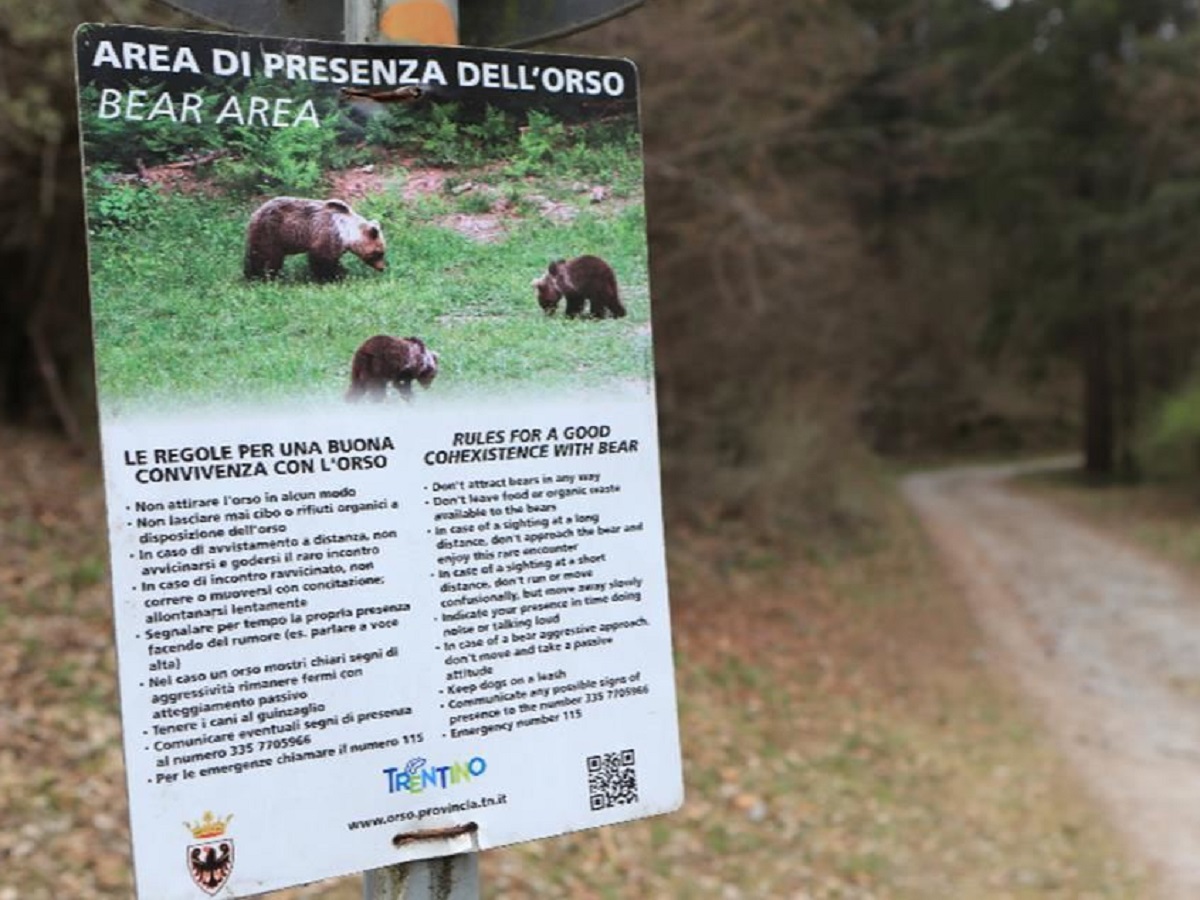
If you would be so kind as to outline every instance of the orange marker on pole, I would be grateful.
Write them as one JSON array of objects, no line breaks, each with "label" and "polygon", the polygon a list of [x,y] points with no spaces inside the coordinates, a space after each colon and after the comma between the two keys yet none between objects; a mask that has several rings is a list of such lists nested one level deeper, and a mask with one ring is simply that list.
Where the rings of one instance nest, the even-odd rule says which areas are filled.
[{"label": "orange marker on pole", "polygon": [[361,42],[380,42],[440,45],[456,45],[459,41],[458,0],[347,0],[345,9],[346,23],[345,31],[347,40]]},{"label": "orange marker on pole", "polygon": [[379,19],[379,31],[382,37],[389,41],[444,45],[458,44],[457,3],[444,2],[440,0],[397,0],[384,9]]}]

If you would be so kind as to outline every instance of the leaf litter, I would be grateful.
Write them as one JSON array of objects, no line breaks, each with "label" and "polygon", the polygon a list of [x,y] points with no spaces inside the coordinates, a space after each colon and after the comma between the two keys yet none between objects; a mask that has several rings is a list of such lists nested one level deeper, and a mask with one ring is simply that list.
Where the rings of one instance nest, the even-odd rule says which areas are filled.
[{"label": "leaf litter", "polygon": [[[713,533],[673,533],[670,550],[673,612],[687,800],[679,813],[486,853],[482,862],[484,898],[678,898],[818,900],[884,898],[1127,898],[1145,896],[1145,883],[1015,696],[995,682],[982,661],[978,634],[909,521],[897,513],[888,547],[822,565],[798,561],[751,567],[738,564],[735,539]],[[0,429],[0,900],[87,900],[132,895],[107,567],[103,499],[97,465],[44,435]],[[274,894],[282,900],[359,898],[359,878],[343,878]]]}]

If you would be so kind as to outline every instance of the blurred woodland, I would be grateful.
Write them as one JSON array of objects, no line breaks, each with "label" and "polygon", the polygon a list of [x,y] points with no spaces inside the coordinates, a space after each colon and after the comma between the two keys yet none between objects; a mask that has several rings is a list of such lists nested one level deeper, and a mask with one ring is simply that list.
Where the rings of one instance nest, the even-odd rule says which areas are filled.
[{"label": "blurred woodland", "polygon": [[[1125,851],[1011,686],[963,599],[963,583],[946,575],[886,475],[894,463],[1079,448],[1095,481],[1160,480],[1149,512],[1132,508],[1120,491],[1089,492],[1110,517],[1183,550],[1199,572],[1194,502],[1179,486],[1200,487],[1200,259],[1186,238],[1200,217],[1200,1],[1172,0],[649,0],[638,10],[554,48],[632,57],[641,68],[654,326],[671,573],[672,614],[688,802],[678,815],[488,853],[485,878],[493,897],[921,898],[1149,898],[1147,874]],[[156,0],[0,0],[0,696],[0,900],[130,896],[121,754],[102,492],[94,459],[95,414],[71,31],[81,21],[187,24]],[[106,214],[136,218],[153,186],[133,160]],[[354,878],[287,891],[282,900],[360,898]],[[1195,695],[1196,681],[1172,679],[1170,711]],[[247,154],[229,172],[259,170]],[[1141,695],[1104,689],[1130,705]],[[1132,830],[1143,820],[1111,816]]]},{"label": "blurred woodland", "polygon": [[[870,523],[863,483],[873,453],[903,456],[1079,447],[1096,477],[1200,478],[1197,256],[1186,237],[1200,216],[1200,15],[1193,0],[860,0],[750,3],[649,0],[639,12],[568,42],[571,49],[629,55],[642,67],[655,326],[666,484],[676,516],[850,534]],[[80,447],[93,441],[90,346],[70,31],[81,20],[179,24],[183,19],[150,0],[72,0],[43,6],[0,0],[0,392],[3,419],[58,430]]]}]

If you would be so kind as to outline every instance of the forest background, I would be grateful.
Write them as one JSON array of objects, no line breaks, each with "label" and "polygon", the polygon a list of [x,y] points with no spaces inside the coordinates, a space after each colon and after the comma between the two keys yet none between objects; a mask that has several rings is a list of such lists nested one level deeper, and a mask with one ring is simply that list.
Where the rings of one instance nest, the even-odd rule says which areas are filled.
[{"label": "forest background", "polygon": [[[1200,257],[1190,245],[1200,219],[1200,13],[1192,0],[814,0],[749,3],[648,0],[644,9],[566,43],[567,49],[632,56],[642,70],[652,297],[665,485],[683,652],[690,622],[722,612],[725,596],[739,597],[739,580],[798,559],[819,589],[785,601],[821,622],[838,615],[826,594],[883,596],[860,583],[877,564],[876,550],[899,540],[887,474],[912,461],[1078,448],[1091,479],[1159,482],[1189,496],[1200,486]],[[95,466],[94,401],[69,29],[86,20],[183,23],[149,0],[73,0],[46,6],[0,2],[0,418],[13,448],[34,432],[55,434],[52,452],[37,443],[39,459],[71,446]],[[899,859],[885,844],[845,851],[823,876],[851,888],[885,881]],[[827,630],[814,645],[816,679],[879,654],[849,624],[845,646]],[[713,688],[736,698],[755,691],[757,676],[729,660],[750,655],[740,643],[722,658]],[[936,633],[937,614],[898,606],[873,622],[902,637],[914,623]],[[728,787],[727,767],[707,766],[719,795],[755,822],[758,793]],[[51,573],[75,594],[103,581],[101,571]],[[717,570],[720,590],[702,590],[687,581],[700,561]],[[747,631],[781,611],[746,603]],[[137,183],[113,216],[137,215]],[[842,749],[847,766],[873,752],[852,742]],[[859,714],[857,701],[839,712],[839,728]],[[1000,896],[966,887],[960,872],[958,896]],[[1078,859],[1056,883],[1077,885]],[[1118,878],[1111,896],[1133,896]],[[882,581],[912,577],[891,568]]]},{"label": "forest background", "polygon": [[[643,68],[655,317],[667,486],[676,515],[778,525],[774,498],[803,496],[802,515],[821,530],[868,526],[854,498],[859,462],[847,445],[886,455],[1080,445],[1096,476],[1164,474],[1191,480],[1200,468],[1200,391],[1195,382],[1197,262],[1187,237],[1200,210],[1196,11],[1189,2],[870,2],[689,5],[657,0],[634,16],[576,40],[583,49],[632,55]],[[63,34],[82,19],[169,20],[158,6],[126,0],[64,3],[34,17],[21,2],[0,3],[0,111],[9,125],[0,140],[0,406],[5,420],[57,427],[79,445],[91,440],[92,385],[71,61]],[[268,147],[248,161],[277,169],[290,161]]]}]

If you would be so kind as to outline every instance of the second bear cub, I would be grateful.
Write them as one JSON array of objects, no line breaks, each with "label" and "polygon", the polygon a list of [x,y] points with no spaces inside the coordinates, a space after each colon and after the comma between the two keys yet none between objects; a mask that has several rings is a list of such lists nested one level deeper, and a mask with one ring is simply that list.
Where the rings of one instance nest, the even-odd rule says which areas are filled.
[{"label": "second bear cub", "polygon": [[596,319],[610,315],[616,319],[626,315],[626,310],[620,299],[615,273],[610,265],[599,256],[583,255],[569,260],[561,259],[550,263],[546,273],[533,281],[539,304],[547,315],[554,315],[561,299],[566,298],[565,315],[576,318],[582,311],[586,302],[590,304],[590,315]]}]

